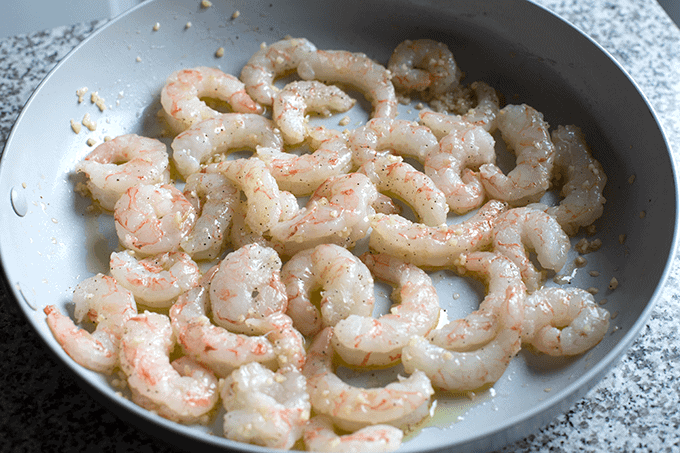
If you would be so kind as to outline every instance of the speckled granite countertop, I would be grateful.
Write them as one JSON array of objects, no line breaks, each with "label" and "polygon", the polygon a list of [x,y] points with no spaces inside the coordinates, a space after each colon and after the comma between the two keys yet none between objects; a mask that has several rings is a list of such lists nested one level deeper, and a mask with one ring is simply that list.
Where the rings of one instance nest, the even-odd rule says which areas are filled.
[{"label": "speckled granite countertop", "polygon": [[[623,359],[575,406],[548,426],[525,439],[504,448],[503,452],[526,451],[680,451],[680,354],[677,322],[680,311],[680,271],[676,257],[668,279],[649,322]],[[120,420],[82,391],[66,368],[55,362],[20,314],[4,287],[1,293],[0,332],[0,452],[69,451],[155,452],[175,451],[173,447]],[[656,111],[676,157],[680,151],[680,31],[654,0],[591,1],[577,0],[539,0],[541,4],[560,15],[585,32],[611,53],[635,79]],[[12,126],[29,96],[53,66],[77,44],[107,21],[98,21],[7,38],[0,40],[0,150],[4,146]]]}]

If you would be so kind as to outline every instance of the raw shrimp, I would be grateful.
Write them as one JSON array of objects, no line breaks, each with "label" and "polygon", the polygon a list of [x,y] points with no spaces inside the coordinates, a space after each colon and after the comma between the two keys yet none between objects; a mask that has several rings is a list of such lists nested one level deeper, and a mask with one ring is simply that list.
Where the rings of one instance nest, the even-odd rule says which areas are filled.
[{"label": "raw shrimp", "polygon": [[358,172],[366,174],[381,192],[395,195],[400,199],[405,201],[414,211],[420,222],[432,227],[445,224],[448,212],[448,207],[444,193],[436,187],[431,178],[404,161],[400,156],[385,155],[366,162],[359,168]]},{"label": "raw shrimp", "polygon": [[344,112],[350,109],[357,102],[337,87],[316,81],[297,81],[287,84],[274,98],[272,109],[272,116],[275,123],[280,129],[285,142],[290,145],[301,143],[308,134],[306,114],[310,112],[320,113],[325,116],[331,116],[331,111]]},{"label": "raw shrimp", "polygon": [[393,118],[397,116],[397,101],[394,87],[390,79],[390,73],[386,68],[370,59],[367,55],[360,53],[354,53],[346,51],[326,50],[317,50],[303,56],[297,68],[298,75],[305,80],[319,80],[326,83],[336,82],[352,86],[363,92],[366,97],[371,103],[373,107],[372,117],[378,117]]},{"label": "raw shrimp", "polygon": [[219,325],[233,332],[242,333],[265,333],[263,332],[253,332],[254,327],[248,320],[265,318],[275,313],[282,313],[286,311],[287,305],[286,287],[281,280],[280,271],[282,264],[278,254],[273,249],[256,244],[250,244],[230,253],[220,262],[219,267],[212,279],[210,285],[210,297],[214,322]]},{"label": "raw shrimp", "polygon": [[125,247],[146,255],[150,255],[179,250],[181,240],[191,231],[196,221],[196,212],[192,205],[176,187],[170,184],[162,185],[140,185],[134,186],[127,190],[116,203],[114,210],[115,227],[120,243]]},{"label": "raw shrimp", "polygon": [[278,90],[273,84],[275,77],[282,75],[288,71],[296,69],[302,58],[307,54],[318,50],[311,42],[304,38],[286,38],[268,46],[262,45],[258,51],[252,55],[241,71],[240,78],[245,84],[247,92],[258,102],[264,105],[272,105],[274,97]]},{"label": "raw shrimp", "polygon": [[608,311],[598,305],[590,293],[584,290],[576,288],[563,289],[559,288],[543,288],[530,295],[526,301],[525,318],[522,329],[522,341],[532,345],[541,352],[554,356],[573,355],[580,354],[590,349],[600,342],[608,330],[610,316]]},{"label": "raw shrimp", "polygon": [[607,178],[600,163],[593,157],[585,141],[584,135],[578,127],[571,125],[559,126],[552,134],[552,139],[556,149],[555,166],[555,172],[563,177],[561,194],[564,198],[558,206],[549,208],[546,212],[555,218],[569,236],[575,235],[581,226],[588,226],[601,216],[606,201],[602,194]]},{"label": "raw shrimp", "polygon": [[565,265],[570,245],[569,238],[555,219],[538,208],[544,205],[532,204],[531,206],[511,209],[498,217],[493,231],[493,242],[494,250],[507,256],[520,268],[523,278],[530,292],[537,290],[542,283],[544,275],[534,267],[528,255],[527,249],[535,251],[539,262],[543,268],[558,271]]},{"label": "raw shrimp", "polygon": [[401,445],[404,434],[402,430],[390,425],[376,425],[368,426],[350,434],[339,435],[334,432],[332,421],[326,416],[318,415],[310,419],[304,429],[303,438],[307,451],[318,451],[344,453],[358,453],[387,452],[397,450]]},{"label": "raw shrimp", "polygon": [[175,166],[179,172],[185,179],[191,174],[200,170],[201,166],[216,154],[222,154],[246,148],[255,149],[259,147],[273,148],[283,150],[283,140],[279,132],[275,129],[272,121],[260,115],[251,114],[225,113],[196,123],[190,128],[176,136],[171,145]]},{"label": "raw shrimp", "polygon": [[171,306],[175,299],[181,294],[197,285],[200,279],[200,271],[198,266],[187,253],[179,252],[166,252],[139,260],[134,256],[134,252],[128,251],[112,252],[110,259],[110,273],[120,284],[132,292],[137,302],[151,307],[164,308]]},{"label": "raw shrimp", "polygon": [[86,317],[97,325],[93,333],[77,327],[69,317],[60,313],[55,305],[49,305],[44,308],[47,323],[57,341],[71,358],[81,365],[91,370],[107,374],[111,374],[119,362],[118,357],[120,338],[123,332],[123,324],[129,319],[137,314],[137,307],[132,293],[116,282],[114,278],[102,274],[98,274],[79,283],[74,290],[73,301],[75,305],[74,314],[75,319],[79,324]]},{"label": "raw shrimp", "polygon": [[432,227],[417,223],[413,223],[398,215],[376,214],[370,218],[372,230],[369,240],[369,247],[376,252],[388,254],[420,267],[437,268],[452,266],[460,254],[484,248],[491,244],[493,237],[492,232],[497,216],[507,209],[507,204],[496,200],[491,200],[481,207],[477,213],[464,222],[457,224]]},{"label": "raw shrimp", "polygon": [[225,379],[220,381],[220,393],[223,405],[227,412],[224,416],[224,436],[229,439],[277,449],[291,449],[297,440],[302,437],[303,429],[310,417],[311,406],[306,388],[307,382],[304,376],[295,368],[283,368],[275,373],[256,362],[240,367]]},{"label": "raw shrimp", "polygon": [[[475,389],[495,382],[501,377],[510,361],[520,349],[525,297],[526,293],[522,286],[511,285],[507,288],[507,293],[499,310],[500,325],[497,334],[491,341],[476,349],[469,351],[461,351],[449,350],[431,343],[425,337],[412,337],[410,343],[402,349],[402,362],[406,372],[423,371],[432,381],[432,385],[438,388],[455,392],[461,392]],[[461,263],[479,259],[489,265],[500,255],[487,252],[476,252],[460,258]]]},{"label": "raw shrimp", "polygon": [[372,118],[365,125],[355,129],[350,133],[349,142],[355,165],[359,166],[381,155],[390,154],[397,154],[408,157],[412,157],[422,162],[429,153],[437,149],[439,145],[437,139],[428,128],[411,121],[386,118]]},{"label": "raw shrimp", "polygon": [[[292,318],[296,328],[306,335],[316,334],[323,326],[331,326],[352,314],[363,316],[370,316],[374,306],[373,281],[370,271],[361,260],[342,247],[330,244],[322,244],[314,248],[305,250],[294,255],[282,268],[281,277],[285,285],[288,298],[288,307],[287,314]],[[320,309],[315,306],[312,301],[313,294],[317,289],[321,289]]]},{"label": "raw shrimp", "polygon": [[428,98],[440,95],[459,84],[462,74],[451,52],[446,44],[429,39],[418,39],[416,40],[405,40],[396,47],[391,56],[388,63],[388,68],[392,74],[392,81],[397,89],[408,93],[412,91],[426,92]]},{"label": "raw shrimp", "polygon": [[350,385],[341,380],[333,371],[332,362],[333,351],[331,341],[333,327],[328,327],[320,332],[315,338],[309,350],[303,372],[308,381],[308,389],[312,406],[317,413],[329,416],[339,428],[352,431],[371,425],[388,424],[404,429],[417,423],[429,415],[429,407],[434,391],[428,378],[423,372],[416,370],[407,378],[399,377],[399,380],[383,387],[363,388]]},{"label": "raw shrimp", "polygon": [[107,142],[100,144],[81,161],[76,167],[76,171],[85,173],[88,178],[86,185],[93,199],[97,200],[104,209],[113,210],[116,202],[125,191],[135,185],[142,183],[148,184],[165,183],[170,179],[168,170],[169,160],[168,154],[165,144],[157,140],[132,134],[119,136]]},{"label": "raw shrimp", "polygon": [[184,189],[184,195],[200,215],[191,231],[181,240],[180,245],[183,250],[188,253],[196,260],[209,260],[219,257],[227,241],[229,228],[235,208],[239,201],[240,192],[224,175],[216,173],[194,173],[188,177]]},{"label": "raw shrimp", "polygon": [[516,156],[516,166],[507,176],[494,164],[485,164],[480,167],[480,175],[485,189],[493,198],[509,202],[514,205],[519,205],[538,201],[548,188],[552,177],[552,171],[555,154],[555,149],[548,132],[548,124],[544,121],[541,113],[526,105],[508,105],[499,111],[498,126],[506,145],[513,150]]},{"label": "raw shrimp", "polygon": [[276,181],[262,160],[255,157],[250,158],[230,160],[208,165],[204,171],[208,173],[220,173],[227,177],[229,181],[241,189],[247,198],[246,222],[253,232],[260,234],[267,232],[279,222],[283,211],[280,191]]},{"label": "raw shrimp", "polygon": [[488,288],[487,293],[477,310],[471,313],[464,318],[451,321],[432,332],[427,338],[434,344],[449,350],[463,351],[476,349],[492,340],[498,333],[503,324],[502,316],[505,304],[514,302],[508,300],[517,297],[524,299],[526,295],[526,287],[522,280],[519,268],[508,258],[501,254],[474,253],[461,260],[458,271],[462,275],[466,273],[473,273],[485,280]]},{"label": "raw shrimp", "polygon": [[375,277],[396,286],[391,297],[399,304],[392,307],[390,313],[376,319],[370,316],[351,315],[337,323],[333,329],[333,348],[343,360],[351,365],[370,366],[381,366],[392,365],[399,361],[402,347],[406,345],[411,337],[417,335],[424,336],[437,326],[440,310],[438,295],[430,278],[425,272],[415,266],[384,254],[374,255],[365,253],[361,258]]},{"label": "raw shrimp", "polygon": [[120,346],[120,365],[128,380],[128,385],[132,394],[132,401],[142,407],[170,420],[182,423],[190,424],[207,420],[207,414],[215,407],[219,400],[218,381],[214,374],[190,358],[185,356],[170,362],[169,355],[175,344],[175,340],[170,321],[167,316],[155,313],[146,312],[126,320]]},{"label": "raw shrimp", "polygon": [[170,122],[174,129],[183,130],[202,120],[220,115],[218,111],[211,108],[200,98],[204,97],[218,99],[226,102],[230,105],[234,112],[260,114],[264,110],[246,93],[245,86],[239,79],[216,68],[206,67],[198,67],[191,69],[185,69],[173,72],[168,78],[161,92],[160,102],[166,115],[171,118]]},{"label": "raw shrimp", "polygon": [[322,184],[328,178],[349,172],[352,165],[352,155],[345,138],[339,132],[321,127],[309,129],[309,145],[314,152],[298,155],[282,151],[275,148],[258,148],[257,156],[264,162],[277,182],[281,190],[289,191],[298,196],[305,196],[310,194]]},{"label": "raw shrimp", "polygon": [[378,198],[377,187],[364,175],[357,172],[328,178],[312,195],[305,206],[290,220],[280,222],[271,228],[270,233],[275,247],[284,255],[291,256],[299,251],[325,243],[337,244],[349,248],[353,247],[357,241],[367,235],[369,227],[369,216],[374,213],[372,205]]},{"label": "raw shrimp", "polygon": [[481,126],[477,126],[465,121],[456,122],[450,121],[449,133],[442,138],[439,144],[439,148],[430,152],[424,160],[424,171],[444,194],[451,210],[459,214],[465,213],[482,205],[486,195],[478,174],[473,170],[484,164],[496,162],[495,141],[491,134],[485,131]]},{"label": "raw shrimp", "polygon": [[440,140],[455,129],[460,127],[461,123],[466,123],[466,127],[475,126],[480,127],[491,134],[497,129],[497,119],[499,112],[499,99],[495,90],[487,84],[477,80],[470,85],[471,89],[474,91],[477,103],[475,107],[470,109],[464,115],[449,115],[429,110],[424,110],[420,112],[419,117],[421,122],[431,129],[432,133]]}]

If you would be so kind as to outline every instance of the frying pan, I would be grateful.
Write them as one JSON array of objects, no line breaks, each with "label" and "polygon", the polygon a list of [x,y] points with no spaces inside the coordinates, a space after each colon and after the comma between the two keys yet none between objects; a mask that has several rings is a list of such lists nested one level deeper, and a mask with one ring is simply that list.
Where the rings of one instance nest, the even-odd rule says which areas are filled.
[{"label": "frying pan", "polygon": [[[608,175],[605,212],[595,224],[602,248],[587,256],[588,266],[563,270],[572,286],[597,288],[599,300],[607,299],[606,308],[617,315],[602,343],[584,355],[556,360],[523,350],[495,386],[471,399],[441,396],[432,421],[406,438],[401,451],[434,451],[456,447],[460,452],[493,450],[531,433],[565,411],[595,383],[628,348],[648,319],[659,287],[665,279],[670,251],[674,249],[677,212],[677,189],[668,147],[651,107],[625,72],[596,44],[567,23],[531,2],[394,0],[332,2],[323,0],[289,3],[270,1],[220,1],[207,8],[195,0],[158,0],[145,3],[114,20],[87,39],[54,69],[27,103],[8,140],[0,166],[0,229],[0,254],[6,281],[22,312],[48,347],[98,399],[126,418],[134,418],[147,430],[177,439],[177,444],[219,450],[266,451],[259,447],[233,442],[220,437],[219,419],[210,427],[182,426],[160,418],[119,397],[107,379],[75,364],[61,349],[46,326],[42,308],[49,303],[72,315],[71,294],[76,284],[94,273],[107,271],[108,254],[118,246],[110,216],[93,214],[86,208],[91,202],[73,191],[78,179],[73,173],[74,165],[91,150],[86,141],[130,132],[159,137],[163,129],[157,118],[160,90],[168,74],[177,69],[202,65],[216,66],[235,75],[262,42],[272,43],[287,35],[305,37],[322,49],[339,49],[362,52],[385,65],[395,46],[405,39],[430,38],[447,43],[465,74],[464,84],[481,79],[497,89],[508,103],[526,103],[543,112],[550,125],[577,124]],[[442,271],[434,275],[440,297],[452,317],[470,311],[483,295],[479,286]],[[102,112],[89,102],[77,103],[76,90],[86,86],[104,99],[108,108]],[[96,130],[73,133],[69,120],[80,121],[87,112],[97,123]],[[367,103],[361,102],[349,113],[353,125],[368,119]],[[412,106],[400,106],[400,116],[409,118],[418,114]],[[615,276],[620,284],[614,291],[607,289],[610,278]],[[587,274],[596,269],[601,277],[595,280]],[[215,55],[221,46],[225,51],[223,58]]]}]

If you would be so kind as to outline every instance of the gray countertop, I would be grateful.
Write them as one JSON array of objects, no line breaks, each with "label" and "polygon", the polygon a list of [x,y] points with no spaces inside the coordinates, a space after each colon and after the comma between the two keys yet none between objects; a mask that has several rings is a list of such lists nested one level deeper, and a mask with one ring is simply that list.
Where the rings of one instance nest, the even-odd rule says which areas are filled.
[{"label": "gray countertop", "polygon": [[[623,358],[586,396],[548,426],[501,451],[680,451],[680,344],[676,322],[680,315],[680,272],[676,253],[669,276],[650,319],[640,336]],[[0,322],[0,451],[80,451],[145,452],[175,451],[174,447],[119,419],[81,390],[68,370],[55,361],[23,318],[7,290],[2,288]],[[540,4],[555,12],[586,33],[613,55],[638,84],[654,108],[676,158],[680,152],[680,31],[655,0],[563,0],[539,0]],[[0,149],[4,148],[12,126],[29,96],[54,65],[82,40],[107,21],[103,20],[0,39]]]}]

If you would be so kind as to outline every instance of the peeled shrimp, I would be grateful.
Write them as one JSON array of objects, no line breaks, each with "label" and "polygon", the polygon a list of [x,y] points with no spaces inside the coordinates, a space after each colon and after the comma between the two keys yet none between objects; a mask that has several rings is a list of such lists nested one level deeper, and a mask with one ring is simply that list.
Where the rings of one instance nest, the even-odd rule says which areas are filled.
[{"label": "peeled shrimp", "polygon": [[353,161],[357,167],[379,156],[387,154],[396,154],[408,157],[412,157],[422,162],[429,153],[438,148],[437,139],[428,128],[411,121],[386,118],[372,118],[365,125],[355,129],[350,133],[349,142],[353,155]]},{"label": "peeled shrimp", "polygon": [[[495,141],[492,136],[481,127],[464,121],[455,122],[450,121],[449,133],[442,138],[437,149],[430,152],[424,160],[424,171],[444,194],[449,207],[455,212],[461,214],[481,206],[485,199],[486,194],[477,173],[473,170],[484,164],[496,162]],[[432,115],[424,115],[425,119],[434,115],[440,115],[432,112]]]},{"label": "peeled shrimp", "polygon": [[209,107],[199,98],[206,97],[218,99],[225,101],[230,105],[234,112],[260,114],[264,110],[245,92],[245,85],[233,75],[227,74],[217,68],[205,67],[198,67],[191,69],[185,69],[173,72],[168,78],[165,85],[161,91],[160,101],[166,115],[170,118],[171,125],[177,129],[183,130],[202,120],[220,115],[221,113]]},{"label": "peeled shrimp", "polygon": [[265,318],[276,313],[284,313],[287,307],[286,288],[281,280],[280,271],[282,263],[277,253],[273,249],[256,244],[250,244],[230,253],[220,262],[218,270],[212,278],[210,285],[210,297],[214,322],[219,325],[233,332],[240,333],[253,333],[254,325],[248,320]]},{"label": "peeled shrimp", "polygon": [[332,421],[326,416],[318,415],[310,419],[305,427],[303,437],[307,451],[318,451],[344,453],[358,453],[387,452],[397,450],[401,445],[403,437],[403,431],[391,425],[376,425],[368,426],[350,434],[339,435],[334,432]]},{"label": "peeled shrimp", "polygon": [[373,108],[372,117],[378,117],[393,118],[397,116],[397,101],[394,87],[390,79],[390,73],[386,68],[372,60],[366,54],[331,50],[319,50],[303,55],[297,69],[298,75],[305,80],[319,80],[326,83],[335,82],[351,85],[364,93],[368,100],[372,103]]},{"label": "peeled shrimp", "polygon": [[430,128],[439,141],[455,129],[460,127],[461,123],[465,123],[469,127],[475,126],[480,127],[491,134],[497,129],[497,119],[499,112],[499,99],[495,90],[487,84],[477,80],[470,85],[471,89],[474,91],[477,103],[475,107],[470,109],[464,115],[455,115],[440,113],[429,110],[424,110],[420,112],[419,117],[421,122],[426,126]]},{"label": "peeled shrimp", "polygon": [[150,184],[165,183],[169,180],[168,166],[169,160],[166,146],[158,140],[131,134],[119,136],[98,146],[83,159],[76,167],[76,171],[85,173],[88,177],[87,186],[93,199],[97,200],[104,209],[113,210],[116,202],[125,191],[131,187],[140,183]]},{"label": "peeled shrimp", "polygon": [[597,305],[591,293],[577,288],[564,289],[560,288],[543,288],[530,295],[526,301],[525,318],[522,329],[522,341],[532,345],[541,352],[554,356],[573,355],[580,354],[592,348],[600,342],[608,330],[610,316],[608,311]]},{"label": "peeled shrimp", "polygon": [[320,113],[329,117],[331,111],[344,112],[350,109],[356,101],[350,97],[337,87],[316,81],[297,81],[288,84],[276,94],[272,108],[272,116],[275,123],[280,129],[285,142],[291,145],[301,143],[308,134],[306,114],[310,112]]},{"label": "peeled shrimp", "polygon": [[493,242],[494,250],[507,256],[520,268],[523,278],[530,292],[537,290],[543,282],[543,273],[537,270],[532,263],[528,255],[527,249],[535,251],[539,262],[543,268],[558,271],[565,265],[570,245],[569,238],[555,219],[537,208],[541,204],[535,204],[528,207],[510,209],[498,217],[493,231]]},{"label": "peeled shrimp", "polygon": [[115,227],[120,243],[125,247],[146,255],[151,255],[166,252],[178,251],[182,240],[192,229],[196,220],[196,211],[182,193],[174,186],[170,184],[163,185],[140,185],[134,186],[127,190],[116,203],[114,210]]},{"label": "peeled shrimp", "polygon": [[477,213],[464,222],[457,224],[432,227],[417,223],[413,223],[398,215],[376,214],[370,218],[372,230],[369,240],[369,245],[372,250],[394,256],[414,265],[432,268],[449,267],[453,265],[460,254],[482,249],[490,245],[493,238],[492,232],[497,216],[506,210],[507,205],[501,201],[491,200],[481,207]]},{"label": "peeled shrimp", "polygon": [[[332,326],[351,315],[370,316],[374,306],[373,281],[370,271],[361,260],[342,247],[330,244],[322,244],[314,248],[305,250],[294,255],[282,268],[281,277],[285,285],[288,298],[287,314],[292,318],[296,328],[306,335],[316,334],[323,326]],[[321,288],[320,310],[312,302],[313,292]]]},{"label": "peeled shrimp", "polygon": [[[431,379],[434,386],[441,389],[457,392],[472,390],[497,381],[505,371],[509,362],[520,349],[525,296],[526,292],[522,286],[510,285],[508,289],[502,305],[499,309],[499,317],[501,321],[497,334],[491,341],[476,349],[469,351],[449,350],[434,344],[423,337],[413,337],[409,343],[402,351],[402,362],[406,372],[422,371]],[[460,258],[463,264],[468,260],[479,260],[482,268],[502,256],[487,252],[476,252]]]},{"label": "peeled shrimp", "polygon": [[196,210],[199,216],[192,230],[181,240],[180,245],[183,250],[188,253],[196,260],[213,259],[219,257],[228,240],[228,231],[233,215],[234,210],[239,200],[239,191],[223,174],[194,173],[188,177],[184,189],[184,195]]},{"label": "peeled shrimp", "polygon": [[260,115],[250,114],[226,113],[195,123],[192,127],[177,135],[171,144],[175,166],[184,178],[200,170],[202,164],[206,164],[213,155],[246,148],[255,149],[261,146],[283,150],[283,140],[279,132],[275,129],[272,121]]},{"label": "peeled shrimp", "polygon": [[302,58],[307,54],[318,50],[311,42],[304,38],[286,38],[268,46],[264,45],[252,56],[242,69],[240,76],[245,85],[247,92],[258,102],[264,105],[272,105],[274,97],[278,90],[273,84],[275,77],[283,74],[288,71],[296,69]]},{"label": "peeled shrimp", "polygon": [[289,191],[298,196],[309,195],[327,179],[333,176],[348,173],[352,165],[352,155],[346,140],[343,135],[333,130],[320,127],[308,130],[309,145],[315,151],[298,155],[282,151],[275,148],[258,148],[257,156],[264,162],[277,182],[281,190]]},{"label": "peeled shrimp", "polygon": [[462,74],[451,52],[446,44],[429,39],[419,39],[415,40],[405,40],[396,47],[391,56],[388,63],[388,68],[392,74],[392,81],[397,89],[407,92],[415,91],[420,92],[427,91],[429,97],[440,95],[459,84]]},{"label": "peeled shrimp", "polygon": [[282,214],[282,206],[280,190],[276,181],[262,160],[255,157],[250,158],[230,160],[208,165],[205,170],[208,173],[220,173],[227,177],[231,183],[240,188],[244,193],[247,199],[246,222],[253,232],[261,234],[269,230],[278,223]]},{"label": "peeled shrimp", "polygon": [[432,343],[446,349],[458,351],[470,351],[486,344],[496,336],[503,325],[503,318],[506,303],[515,303],[509,299],[517,297],[526,298],[526,287],[522,280],[519,268],[508,258],[500,254],[474,253],[469,255],[459,263],[458,271],[460,274],[471,273],[481,277],[487,283],[487,293],[477,309],[463,318],[451,321],[433,331],[428,337]]},{"label": "peeled shrimp", "polygon": [[110,271],[112,276],[123,286],[131,291],[138,302],[151,307],[169,307],[179,295],[199,284],[200,271],[197,265],[188,254],[181,252],[167,252],[145,258],[140,260],[127,251],[112,253],[110,259]]},{"label": "peeled shrimp", "polygon": [[398,156],[386,155],[374,159],[363,164],[358,171],[367,175],[376,186],[379,191],[395,195],[406,202],[414,211],[420,222],[430,226],[438,226],[446,223],[448,208],[445,195],[435,184],[429,176],[417,170],[411,165],[405,162]]},{"label": "peeled shrimp", "polygon": [[49,305],[44,308],[47,323],[57,341],[71,358],[81,365],[91,370],[110,375],[118,364],[118,355],[120,339],[123,332],[123,324],[130,318],[137,314],[137,307],[132,293],[119,284],[114,278],[102,274],[98,274],[79,283],[74,290],[73,301],[75,305],[74,316],[79,324],[86,317],[98,325],[92,333],[77,327],[69,317],[60,313],[55,305]]},{"label": "peeled shrimp", "polygon": [[209,371],[190,358],[185,356],[170,362],[169,355],[175,344],[171,323],[168,317],[157,313],[146,312],[126,320],[120,346],[120,365],[128,380],[128,386],[132,393],[132,400],[138,405],[172,421],[189,424],[207,420],[206,415],[219,403],[218,379]]},{"label": "peeled shrimp", "polygon": [[283,368],[275,373],[256,362],[240,367],[225,379],[220,381],[220,393],[223,405],[227,412],[224,416],[224,436],[229,439],[279,449],[291,449],[297,440],[302,437],[303,429],[310,417],[311,407],[306,389],[307,381],[299,371],[293,368]]},{"label": "peeled shrimp", "polygon": [[428,378],[423,372],[416,370],[407,378],[400,377],[398,381],[391,383],[384,387],[363,388],[352,386],[344,382],[333,372],[332,361],[333,350],[331,344],[332,328],[328,327],[320,332],[315,338],[308,352],[307,361],[302,372],[307,378],[311,404],[317,414],[327,415],[339,428],[352,431],[371,425],[388,424],[401,428],[405,428],[418,422],[429,415],[429,407],[434,391]]},{"label": "peeled shrimp", "polygon": [[333,329],[333,348],[343,360],[351,365],[370,366],[383,366],[395,364],[401,358],[401,350],[408,342],[411,337],[417,335],[424,336],[437,326],[440,311],[439,300],[435,289],[429,276],[417,267],[387,255],[364,254],[361,258],[376,278],[384,280],[396,286],[392,296],[399,305],[392,306],[390,313],[376,319],[370,316],[351,315],[337,323]]},{"label": "peeled shrimp", "polygon": [[498,121],[498,126],[503,138],[508,146],[513,150],[516,156],[516,166],[507,176],[494,164],[485,164],[480,167],[480,175],[485,189],[491,197],[518,205],[538,201],[548,188],[551,180],[555,149],[548,132],[548,124],[544,121],[541,113],[526,105],[508,105],[499,112]]},{"label": "peeled shrimp", "polygon": [[602,194],[607,178],[600,163],[593,157],[585,141],[584,135],[578,127],[571,125],[569,126],[559,126],[552,134],[552,139],[556,149],[555,166],[555,172],[561,174],[563,178],[561,194],[564,198],[558,206],[549,208],[546,212],[555,218],[569,236],[574,236],[580,227],[590,225],[602,215],[605,199]]},{"label": "peeled shrimp", "polygon": [[300,251],[324,243],[331,243],[350,248],[360,239],[367,235],[369,227],[369,216],[374,213],[372,205],[378,198],[377,188],[365,175],[358,173],[330,177],[312,195],[305,206],[290,220],[280,222],[271,228],[270,233],[275,246],[282,254],[290,256]]}]

